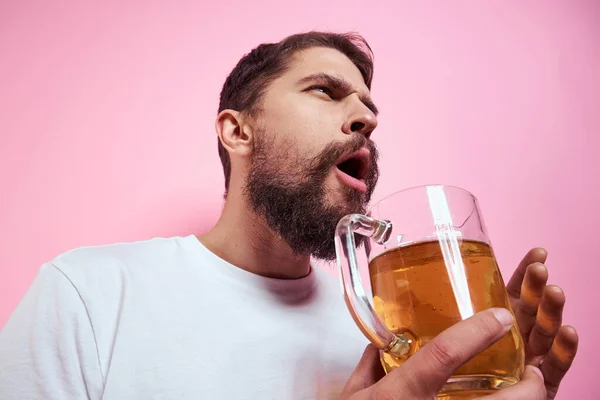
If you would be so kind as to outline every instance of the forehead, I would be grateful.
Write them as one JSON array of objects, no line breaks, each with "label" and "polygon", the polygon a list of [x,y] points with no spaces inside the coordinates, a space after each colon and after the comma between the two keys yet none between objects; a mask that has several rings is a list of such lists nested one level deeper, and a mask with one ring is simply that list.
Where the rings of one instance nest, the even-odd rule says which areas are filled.
[{"label": "forehead", "polygon": [[284,80],[297,81],[312,74],[323,73],[338,77],[343,79],[349,83],[358,91],[368,94],[369,91],[359,70],[346,55],[335,49],[320,47],[315,47],[299,51],[292,56],[290,64],[287,71],[280,77]]}]

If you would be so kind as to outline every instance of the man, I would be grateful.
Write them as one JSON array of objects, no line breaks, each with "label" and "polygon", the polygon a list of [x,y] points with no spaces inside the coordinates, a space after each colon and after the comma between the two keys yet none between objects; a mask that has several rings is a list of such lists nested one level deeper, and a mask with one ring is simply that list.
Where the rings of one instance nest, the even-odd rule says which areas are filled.
[{"label": "man", "polygon": [[[388,398],[433,399],[453,370],[504,335],[513,323],[512,315],[503,309],[487,310],[448,329],[399,368],[383,378],[377,350],[370,346],[350,318],[336,280],[310,265],[310,255],[327,260],[335,257],[333,234],[337,221],[348,212],[364,212],[378,177],[377,151],[370,137],[377,124],[377,110],[369,95],[373,71],[370,49],[360,36],[313,32],[289,37],[276,44],[262,44],[241,60],[224,83],[216,125],[220,155],[225,172],[225,207],[215,227],[203,235],[79,249],[63,254],[44,266],[0,335],[0,397],[24,399],[226,398],[237,399]],[[560,289],[546,285],[545,250],[534,249],[526,255],[508,285],[518,324],[525,337],[529,365],[521,382],[488,398],[493,399],[552,399],[577,350],[577,334],[572,327],[560,327],[564,295]],[[352,169],[340,164],[340,159],[360,150],[364,155]]]}]

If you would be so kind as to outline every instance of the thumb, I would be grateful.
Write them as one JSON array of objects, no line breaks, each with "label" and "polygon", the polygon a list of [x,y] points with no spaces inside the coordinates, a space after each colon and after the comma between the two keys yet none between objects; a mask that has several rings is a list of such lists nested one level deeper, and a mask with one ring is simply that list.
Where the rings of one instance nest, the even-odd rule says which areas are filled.
[{"label": "thumb", "polygon": [[512,314],[508,310],[495,308],[480,312],[452,326],[441,333],[415,353],[400,367],[391,372],[375,386],[375,390],[387,398],[430,399],[436,395],[456,369],[489,346],[497,341],[510,330],[513,322]]},{"label": "thumb", "polygon": [[370,387],[384,377],[385,373],[381,364],[379,350],[370,343],[366,348],[358,364],[343,389],[341,398],[344,399],[349,397],[366,388]]}]

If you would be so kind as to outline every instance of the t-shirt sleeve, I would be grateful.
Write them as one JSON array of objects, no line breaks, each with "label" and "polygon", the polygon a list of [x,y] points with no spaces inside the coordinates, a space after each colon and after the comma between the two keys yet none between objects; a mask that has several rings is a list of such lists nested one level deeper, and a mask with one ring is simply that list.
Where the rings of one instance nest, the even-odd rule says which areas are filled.
[{"label": "t-shirt sleeve", "polygon": [[102,397],[103,380],[94,333],[88,313],[77,289],[65,274],[52,264],[44,264],[32,284],[0,333],[0,399],[6,400],[11,399],[27,400],[32,399],[98,399]]}]

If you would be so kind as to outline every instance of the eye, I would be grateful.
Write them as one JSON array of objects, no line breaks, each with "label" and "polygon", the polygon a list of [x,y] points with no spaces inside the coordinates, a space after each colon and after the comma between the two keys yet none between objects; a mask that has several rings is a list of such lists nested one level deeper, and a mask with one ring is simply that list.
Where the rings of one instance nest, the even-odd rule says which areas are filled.
[{"label": "eye", "polygon": [[309,87],[309,91],[317,91],[326,94],[330,99],[335,100],[335,97],[333,93],[328,87],[324,86],[317,85],[310,88]]}]

